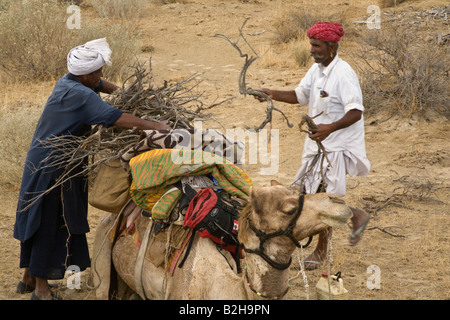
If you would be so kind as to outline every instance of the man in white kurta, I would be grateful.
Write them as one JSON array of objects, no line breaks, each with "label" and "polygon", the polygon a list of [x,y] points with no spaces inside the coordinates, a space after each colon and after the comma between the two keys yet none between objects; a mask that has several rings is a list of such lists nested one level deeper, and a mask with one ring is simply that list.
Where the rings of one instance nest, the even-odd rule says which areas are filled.
[{"label": "man in white kurta", "polygon": [[[324,181],[320,172],[320,160],[313,166],[314,158],[319,155],[317,142],[309,138],[305,140],[302,157],[302,166],[293,181],[293,186],[304,187],[306,193],[316,193],[320,183],[324,183],[326,192],[344,196],[346,192],[346,174],[353,176],[367,176],[370,169],[370,163],[366,156],[364,136],[364,128],[363,115],[360,119],[353,124],[344,129],[332,132],[326,139],[321,142],[327,153],[322,165]],[[317,63],[312,66],[295,90],[299,105],[309,105],[309,117],[317,116],[313,122],[320,124],[330,124],[342,119],[347,112],[354,109],[364,111],[362,103],[362,95],[357,76],[352,68],[344,61],[337,54],[328,66]],[[327,97],[321,97],[320,91],[326,92]]]},{"label": "man in white kurta", "polygon": [[[319,22],[308,30],[308,35],[311,47],[310,51],[316,62],[308,71],[295,90],[285,91],[264,88],[259,90],[265,93],[274,100],[294,104],[309,105],[309,114],[317,125],[317,129],[312,129],[305,141],[302,156],[302,165],[291,184],[306,193],[326,192],[344,196],[346,192],[346,175],[355,176],[367,176],[370,169],[370,163],[366,156],[364,136],[364,127],[362,94],[357,75],[351,67],[337,55],[338,43],[344,32],[339,23]],[[326,257],[328,238],[328,231],[319,234],[319,240],[315,251],[305,259],[305,268],[310,270],[318,267]],[[365,228],[369,220],[369,215],[361,209],[351,208],[353,213],[352,221],[353,229],[350,238],[350,245],[356,245],[361,238],[362,232]],[[326,157],[319,151],[318,142],[322,144],[326,151]]]}]

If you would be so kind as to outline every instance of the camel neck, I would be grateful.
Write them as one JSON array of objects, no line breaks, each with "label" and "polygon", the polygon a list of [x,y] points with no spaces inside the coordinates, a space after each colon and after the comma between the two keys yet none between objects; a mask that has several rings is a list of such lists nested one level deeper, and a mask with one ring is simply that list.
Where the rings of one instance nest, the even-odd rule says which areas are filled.
[{"label": "camel neck", "polygon": [[[260,298],[275,300],[281,299],[285,296],[289,289],[288,280],[289,272],[289,268],[284,270],[278,270],[270,266],[264,261],[258,257],[253,258],[255,259],[245,259],[244,263],[245,263],[243,270],[243,279],[246,290],[252,292],[253,295],[256,295]],[[256,260],[261,260],[260,263],[255,263]],[[257,269],[260,274],[255,273]],[[266,266],[258,265],[260,264],[264,264]],[[265,270],[262,273],[261,270]],[[253,260],[253,263],[250,261]]]}]

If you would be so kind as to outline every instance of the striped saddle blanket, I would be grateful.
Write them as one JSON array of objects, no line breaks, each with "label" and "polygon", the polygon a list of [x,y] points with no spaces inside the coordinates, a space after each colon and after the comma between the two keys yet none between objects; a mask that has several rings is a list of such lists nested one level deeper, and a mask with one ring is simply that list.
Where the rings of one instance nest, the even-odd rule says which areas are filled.
[{"label": "striped saddle blanket", "polygon": [[252,182],[251,178],[239,167],[220,156],[205,151],[197,150],[167,149],[155,149],[141,154],[135,157],[130,160],[130,170],[132,178],[132,182],[130,188],[130,193],[131,197],[136,204],[145,210],[151,213],[153,219],[160,220],[166,219],[174,208],[181,196],[181,191],[173,185],[186,177],[207,176],[211,176],[220,187],[231,196],[234,196],[248,202]]}]

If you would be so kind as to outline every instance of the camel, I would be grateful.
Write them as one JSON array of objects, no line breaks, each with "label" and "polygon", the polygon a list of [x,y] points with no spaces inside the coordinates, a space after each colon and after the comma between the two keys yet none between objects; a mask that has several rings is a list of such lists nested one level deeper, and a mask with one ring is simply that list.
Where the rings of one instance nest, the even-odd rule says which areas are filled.
[{"label": "camel", "polygon": [[[168,275],[163,265],[157,267],[147,259],[143,259],[140,278],[136,281],[136,264],[139,252],[132,235],[121,236],[112,247],[111,241],[104,241],[104,236],[114,223],[116,217],[110,213],[99,225],[95,237],[93,267],[98,274],[94,276],[97,298],[104,299],[108,298],[109,274],[111,260],[121,280],[132,290],[145,299],[193,300],[215,300],[282,299],[288,291],[289,268],[292,256],[300,241],[331,227],[343,226],[352,216],[352,212],[345,202],[335,195],[325,193],[304,195],[299,197],[277,182],[272,182],[271,186],[252,189],[248,205],[240,212],[238,238],[244,249],[244,256],[241,260],[242,272],[238,273],[232,255],[227,251],[220,252],[214,243],[209,239],[196,235],[189,254],[182,268],[177,268],[172,275]],[[136,222],[136,229],[144,229],[153,221],[140,218]]]}]

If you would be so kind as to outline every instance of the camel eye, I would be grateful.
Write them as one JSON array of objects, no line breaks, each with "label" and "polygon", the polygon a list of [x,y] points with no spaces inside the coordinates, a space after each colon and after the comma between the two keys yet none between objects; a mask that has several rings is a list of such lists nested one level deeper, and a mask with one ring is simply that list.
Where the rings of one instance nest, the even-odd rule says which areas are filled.
[{"label": "camel eye", "polygon": [[345,201],[339,198],[331,196],[329,196],[329,198],[332,202],[341,204],[345,204]]},{"label": "camel eye", "polygon": [[297,209],[297,207],[295,206],[291,207],[293,206],[288,206],[290,207],[283,209],[285,210],[282,210],[283,213],[287,215],[292,215],[296,213]]}]

